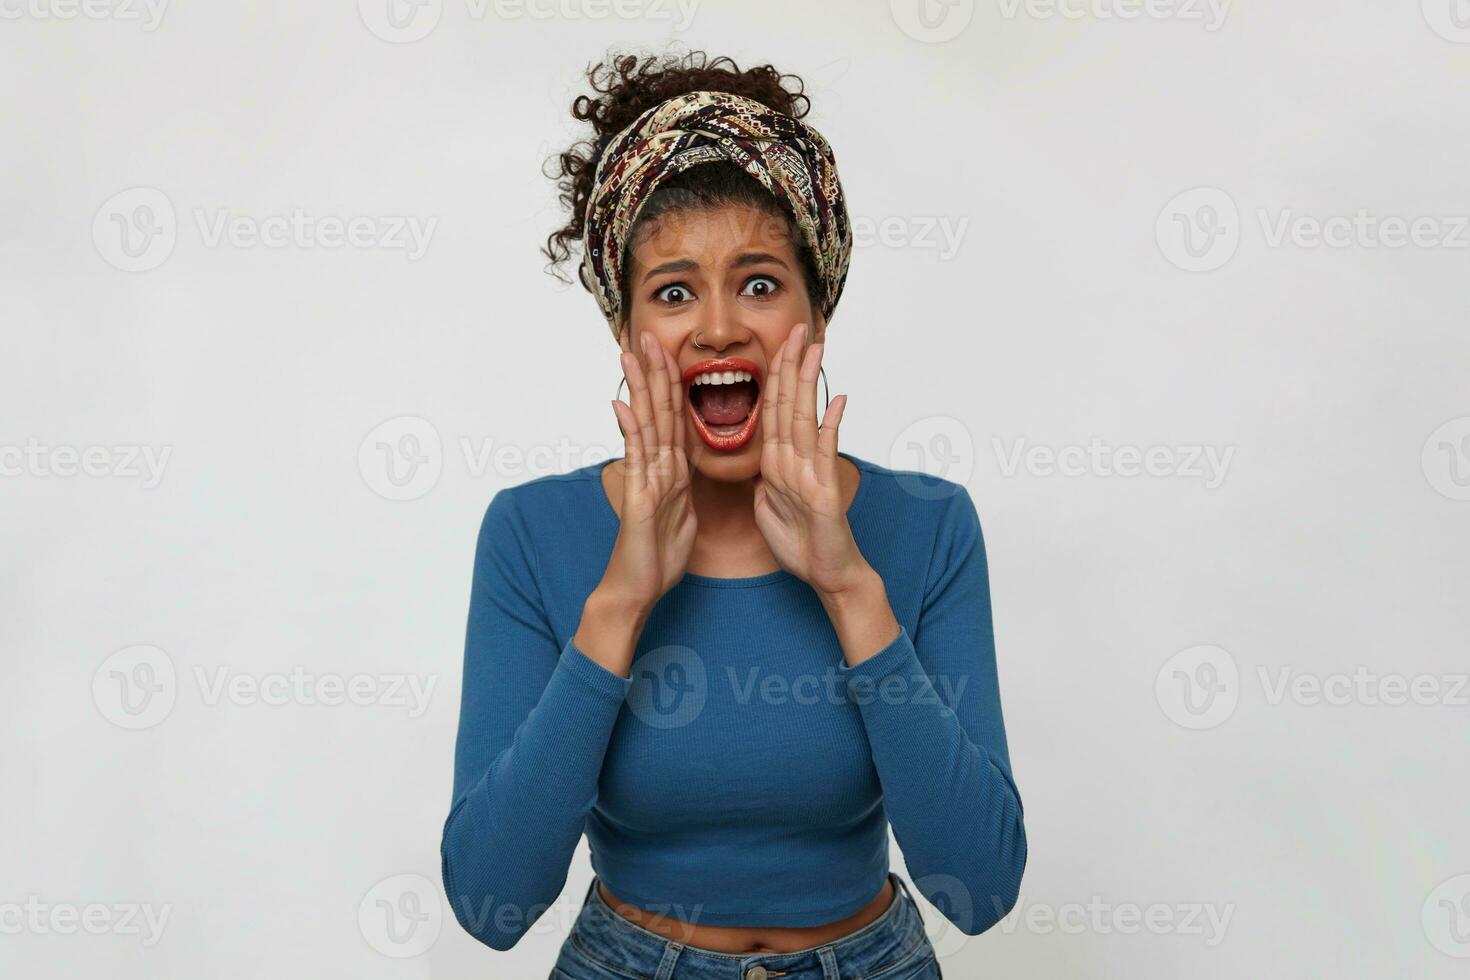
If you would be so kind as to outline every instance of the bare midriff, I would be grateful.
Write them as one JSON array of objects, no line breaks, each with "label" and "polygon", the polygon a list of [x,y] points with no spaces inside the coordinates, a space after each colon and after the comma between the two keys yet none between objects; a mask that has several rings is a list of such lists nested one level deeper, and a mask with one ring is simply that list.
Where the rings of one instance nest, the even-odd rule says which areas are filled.
[{"label": "bare midriff", "polygon": [[882,915],[890,906],[895,897],[893,883],[889,877],[875,898],[862,909],[845,918],[823,925],[807,927],[744,927],[700,925],[685,922],[660,913],[652,913],[624,903],[611,893],[599,879],[597,885],[601,898],[610,908],[629,921],[664,938],[695,948],[733,954],[792,952],[822,945],[855,932]]}]

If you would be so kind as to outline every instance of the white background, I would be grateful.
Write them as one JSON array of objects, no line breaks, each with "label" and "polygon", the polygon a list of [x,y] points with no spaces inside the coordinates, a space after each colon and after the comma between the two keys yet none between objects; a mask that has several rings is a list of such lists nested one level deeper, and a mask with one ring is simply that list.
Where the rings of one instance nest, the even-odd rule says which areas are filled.
[{"label": "white background", "polygon": [[[611,408],[618,353],[590,296],[544,275],[538,245],[563,219],[541,162],[582,134],[567,113],[585,66],[612,45],[682,43],[801,74],[838,159],[860,238],[825,358],[833,393],[850,393],[842,448],[880,463],[938,471],[969,485],[987,534],[1006,725],[1032,846],[1019,910],[983,936],[938,935],[946,977],[1459,977],[1470,954],[1470,858],[1466,636],[1470,629],[1470,393],[1466,338],[1470,43],[1448,0],[1237,2],[1220,23],[1202,2],[1131,6],[1079,0],[1066,10],[994,0],[884,4],[700,2],[682,32],[676,7],[630,0],[622,18],[570,7],[425,6],[416,42],[392,35],[382,3],[175,3],[153,24],[140,6],[66,18],[66,0],[0,0],[0,349],[1,577],[0,974],[19,977],[545,977],[592,875],[583,844],[560,902],[512,952],[492,952],[459,929],[438,892],[473,541],[495,489],[622,452]],[[259,226],[299,208],[308,219],[435,222],[422,256],[380,240],[336,247],[306,236],[275,247],[208,234],[220,216]],[[215,682],[257,683],[298,669],[309,679],[372,685],[367,704],[268,703]],[[1324,681],[1368,671],[1337,704],[1275,691],[1282,677]],[[1309,225],[1362,213],[1369,230],[1314,246]],[[119,679],[153,677],[155,716],[129,714]],[[397,487],[377,446],[413,450],[429,461]],[[1426,704],[1382,704],[1383,676],[1438,691]],[[1120,475],[1109,452],[1156,449],[1154,474]],[[1382,219],[1426,219],[1419,244],[1390,247]],[[125,915],[128,906],[168,915],[159,936]],[[388,935],[381,901],[420,920]],[[1208,448],[1229,464],[1213,478],[1189,457]],[[129,453],[169,454],[156,481]],[[393,683],[433,684],[421,711]],[[93,473],[62,474],[90,446]],[[1054,469],[1036,448],[1083,465]]]}]

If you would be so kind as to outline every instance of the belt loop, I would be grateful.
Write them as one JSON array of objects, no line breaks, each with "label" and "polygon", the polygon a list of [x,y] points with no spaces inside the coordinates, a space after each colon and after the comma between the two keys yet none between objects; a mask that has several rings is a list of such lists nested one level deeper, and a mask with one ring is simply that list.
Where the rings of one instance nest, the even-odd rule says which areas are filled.
[{"label": "belt loop", "polygon": [[668,980],[672,977],[675,966],[683,947],[680,943],[670,940],[666,944],[662,958],[653,980]]},{"label": "belt loop", "polygon": [[818,950],[818,957],[823,969],[823,980],[842,980],[834,950],[830,945]]}]

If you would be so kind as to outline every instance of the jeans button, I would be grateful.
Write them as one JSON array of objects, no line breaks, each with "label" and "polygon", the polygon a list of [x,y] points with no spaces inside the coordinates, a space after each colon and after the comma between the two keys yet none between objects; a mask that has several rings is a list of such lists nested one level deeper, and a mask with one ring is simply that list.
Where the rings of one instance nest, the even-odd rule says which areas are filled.
[{"label": "jeans button", "polygon": [[768,980],[769,975],[767,969],[762,966],[755,966],[748,970],[745,975],[745,980]]}]

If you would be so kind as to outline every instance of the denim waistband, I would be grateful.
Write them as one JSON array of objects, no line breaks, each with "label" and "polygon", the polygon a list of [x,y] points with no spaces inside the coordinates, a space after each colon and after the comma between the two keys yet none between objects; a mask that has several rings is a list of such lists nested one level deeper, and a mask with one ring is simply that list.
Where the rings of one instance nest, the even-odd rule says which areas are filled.
[{"label": "denim waistband", "polygon": [[[579,956],[610,976],[638,980],[761,980],[763,967],[768,980],[850,980],[870,976],[907,961],[919,962],[919,954],[931,951],[922,916],[903,878],[891,870],[887,875],[894,883],[894,899],[878,917],[848,935],[806,949],[789,952],[725,953],[687,945],[647,930],[614,911],[601,897],[595,875],[564,947],[559,967],[570,956]],[[575,978],[579,976],[572,965],[564,969]]]}]

